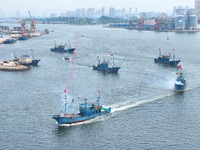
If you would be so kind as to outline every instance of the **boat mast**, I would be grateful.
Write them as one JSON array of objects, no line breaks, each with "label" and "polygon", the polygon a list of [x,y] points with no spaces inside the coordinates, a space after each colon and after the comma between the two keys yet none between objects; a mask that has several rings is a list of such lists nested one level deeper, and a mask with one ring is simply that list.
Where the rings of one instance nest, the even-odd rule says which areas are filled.
[{"label": "boat mast", "polygon": [[64,110],[65,108],[64,112],[66,113],[67,109],[66,111],[67,107],[67,101],[66,103],[67,96],[65,94],[65,103],[64,108],[65,106]]},{"label": "boat mast", "polygon": [[114,61],[114,56],[112,54],[113,60],[113,68],[115,66]]},{"label": "boat mast", "polygon": [[[173,62],[175,59],[175,51],[173,54]],[[174,49],[173,50],[174,52]]]},{"label": "boat mast", "polygon": [[159,49],[159,57],[161,57],[161,51],[159,47],[158,51]]},{"label": "boat mast", "polygon": [[32,54],[32,59],[34,59],[33,52],[32,48],[31,50]]},{"label": "boat mast", "polygon": [[115,66],[114,61],[114,55],[112,54],[109,55],[113,58],[113,68]]},{"label": "boat mast", "polygon": [[100,58],[101,57],[97,56],[98,60],[98,64],[100,64]]},{"label": "boat mast", "polygon": [[99,95],[97,99],[97,104],[99,107],[100,102],[99,104],[100,100],[100,90],[98,90]]},{"label": "boat mast", "polygon": [[[67,108],[67,104],[66,100],[67,98],[65,94],[65,101],[64,105],[59,114],[63,114],[62,113],[66,114]],[[64,108],[64,113],[63,111]]]},{"label": "boat mast", "polygon": [[71,48],[70,41],[71,40],[67,40],[69,41],[69,48]]},{"label": "boat mast", "polygon": [[69,111],[73,102],[74,102],[74,99],[72,99],[72,101],[68,109],[67,113],[67,115]]},{"label": "boat mast", "polygon": [[87,98],[85,98],[85,106],[87,109]]}]

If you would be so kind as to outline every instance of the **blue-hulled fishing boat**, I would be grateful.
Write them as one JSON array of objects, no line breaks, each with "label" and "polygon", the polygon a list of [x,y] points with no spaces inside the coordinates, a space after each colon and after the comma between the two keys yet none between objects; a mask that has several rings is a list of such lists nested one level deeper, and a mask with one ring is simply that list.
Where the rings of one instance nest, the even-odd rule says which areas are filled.
[{"label": "blue-hulled fishing boat", "polygon": [[165,66],[177,67],[178,63],[182,60],[178,59],[180,60],[175,59],[175,54],[173,54],[172,60],[171,58],[171,54],[170,53],[168,54],[161,54],[161,50],[159,48],[159,57],[158,58],[154,58],[155,63],[159,63]]},{"label": "blue-hulled fishing boat", "polygon": [[108,73],[118,73],[118,71],[120,68],[121,67],[116,67],[114,63],[114,57],[113,59],[113,63],[112,67],[109,67],[109,61],[102,60],[104,61],[102,62],[101,63],[99,57],[98,60],[98,64],[97,65],[93,65],[93,69],[96,70],[102,71]]},{"label": "blue-hulled fishing boat", "polygon": [[[174,87],[176,92],[180,92],[185,90],[186,86],[186,80],[184,76],[182,71],[180,71],[176,74],[178,75],[176,80],[175,83]],[[182,67],[180,66],[177,67],[182,70]]]},{"label": "blue-hulled fishing boat", "polygon": [[17,39],[22,41],[30,39],[31,37],[26,35],[22,35]]},{"label": "blue-hulled fishing boat", "polygon": [[8,39],[7,39],[2,43],[7,44],[12,44],[17,42],[17,40],[10,38]]},{"label": "blue-hulled fishing boat", "polygon": [[82,122],[92,119],[93,119],[99,116],[109,114],[111,112],[111,108],[105,108],[101,105],[99,103],[100,99],[100,95],[97,99],[97,100],[96,104],[92,103],[91,105],[87,103],[87,98],[85,98],[85,102],[80,104],[79,105],[79,111],[80,112],[76,113],[69,114],[69,110],[71,106],[74,101],[74,99],[73,98],[68,108],[67,106],[66,99],[66,95],[65,97],[65,103],[63,108],[58,115],[53,115],[53,117],[52,118],[56,120],[59,126],[66,124],[71,124],[75,123]]},{"label": "blue-hulled fishing boat", "polygon": [[49,49],[53,52],[64,52],[73,53],[75,49],[76,48],[71,47],[70,42],[69,40],[69,45],[65,44],[64,46],[63,44],[57,45],[56,42],[54,48]]}]

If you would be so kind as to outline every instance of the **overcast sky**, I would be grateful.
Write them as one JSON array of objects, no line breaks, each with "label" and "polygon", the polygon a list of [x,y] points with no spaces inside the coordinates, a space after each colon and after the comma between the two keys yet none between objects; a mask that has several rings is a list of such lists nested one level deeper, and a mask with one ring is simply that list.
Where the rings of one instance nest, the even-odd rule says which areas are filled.
[{"label": "overcast sky", "polygon": [[189,6],[190,8],[194,8],[194,4],[195,0],[0,0],[0,10],[1,10],[6,14],[15,14],[16,11],[20,11],[23,15],[23,13],[28,11],[29,10],[33,13],[37,13],[43,15],[43,12],[55,12],[59,13],[61,12],[65,12],[68,10],[74,10],[78,8],[100,8],[104,7],[107,9],[110,7],[114,7],[117,9],[133,7],[132,8],[138,7],[138,12],[144,11],[163,12],[172,12],[173,8],[173,6],[184,6],[182,7]]}]

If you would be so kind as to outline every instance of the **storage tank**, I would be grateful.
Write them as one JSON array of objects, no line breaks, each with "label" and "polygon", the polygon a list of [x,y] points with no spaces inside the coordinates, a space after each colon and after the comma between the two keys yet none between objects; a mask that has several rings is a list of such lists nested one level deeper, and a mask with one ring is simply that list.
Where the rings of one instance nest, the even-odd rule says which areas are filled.
[{"label": "storage tank", "polygon": [[185,16],[183,15],[179,15],[175,17],[175,29],[180,30],[185,29]]},{"label": "storage tank", "polygon": [[188,19],[189,19],[189,23],[188,21],[189,25],[189,29],[192,30],[196,29],[197,27],[197,23],[198,25],[197,20],[197,16],[195,15],[190,15]]},{"label": "storage tank", "polygon": [[19,63],[22,64],[28,64],[32,62],[32,57],[28,55],[22,55],[17,59],[19,59]]}]

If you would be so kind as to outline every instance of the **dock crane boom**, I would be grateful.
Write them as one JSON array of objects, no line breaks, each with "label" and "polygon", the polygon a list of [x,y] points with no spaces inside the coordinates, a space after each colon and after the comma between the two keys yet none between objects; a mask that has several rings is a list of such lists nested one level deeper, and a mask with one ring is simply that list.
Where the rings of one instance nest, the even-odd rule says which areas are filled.
[{"label": "dock crane boom", "polygon": [[30,31],[35,31],[36,30],[35,23],[35,22],[32,18],[30,11],[28,11],[30,19],[31,27],[30,26]]},{"label": "dock crane boom", "polygon": [[131,17],[129,21],[129,28],[132,28],[134,19],[134,17]]},{"label": "dock crane boom", "polygon": [[168,18],[166,14],[163,12],[162,12],[156,20],[156,24],[154,25],[154,29],[157,30],[161,29],[160,28],[160,25],[162,20],[164,16],[167,18]]},{"label": "dock crane boom", "polygon": [[15,18],[17,22],[19,22],[21,25],[21,34],[24,34],[26,32],[26,28],[25,24],[26,26],[25,20],[21,20],[17,18]]},{"label": "dock crane boom", "polygon": [[141,29],[143,23],[146,16],[146,14],[144,13],[142,13],[140,18],[138,20],[138,24],[137,29]]}]

